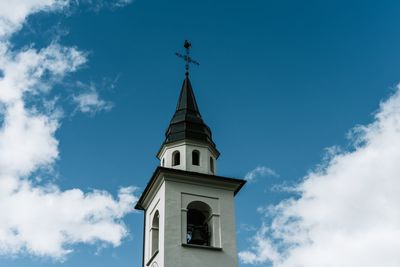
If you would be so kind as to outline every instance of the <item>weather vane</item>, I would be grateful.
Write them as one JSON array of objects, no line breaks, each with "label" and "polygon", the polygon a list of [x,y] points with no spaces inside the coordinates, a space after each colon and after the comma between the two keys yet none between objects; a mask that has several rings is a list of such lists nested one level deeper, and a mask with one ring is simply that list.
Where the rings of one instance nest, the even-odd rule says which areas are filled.
[{"label": "weather vane", "polygon": [[190,64],[193,64],[198,66],[200,65],[198,62],[191,58],[189,54],[190,54],[191,44],[188,40],[185,40],[184,47],[186,50],[186,54],[184,55],[181,54],[177,52],[178,53],[175,53],[177,56],[185,60],[185,71],[186,69],[185,75],[188,76],[189,74],[189,68]]}]

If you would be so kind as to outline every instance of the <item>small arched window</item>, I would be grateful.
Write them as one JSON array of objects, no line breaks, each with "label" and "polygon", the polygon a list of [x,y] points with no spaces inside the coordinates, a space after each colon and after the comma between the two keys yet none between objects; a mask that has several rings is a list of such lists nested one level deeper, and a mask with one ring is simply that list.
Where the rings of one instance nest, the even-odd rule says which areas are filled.
[{"label": "small arched window", "polygon": [[152,222],[151,233],[151,254],[154,255],[159,249],[159,213],[160,212],[156,211],[153,218]]},{"label": "small arched window", "polygon": [[210,169],[212,173],[215,173],[214,159],[211,157],[210,158]]},{"label": "small arched window", "polygon": [[197,150],[193,150],[192,153],[192,165],[199,166],[200,164],[200,152]]},{"label": "small arched window", "polygon": [[180,152],[178,151],[174,151],[172,155],[172,166],[175,166],[180,165]]},{"label": "small arched window", "polygon": [[211,209],[206,203],[199,201],[193,201],[188,205],[187,210],[187,244],[201,245],[206,246],[211,246],[211,225],[210,221],[212,213]]},{"label": "small arched window", "polygon": [[165,165],[165,158],[163,158],[162,161],[162,167],[166,166]]}]

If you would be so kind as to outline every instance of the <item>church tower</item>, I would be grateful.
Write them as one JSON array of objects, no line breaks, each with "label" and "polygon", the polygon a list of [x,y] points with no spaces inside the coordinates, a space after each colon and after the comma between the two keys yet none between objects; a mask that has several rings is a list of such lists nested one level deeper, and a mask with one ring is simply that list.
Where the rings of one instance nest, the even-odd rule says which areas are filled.
[{"label": "church tower", "polygon": [[182,56],[186,61],[186,76],[183,83],[175,113],[166,132],[166,138],[157,155],[160,162],[140,198],[135,208],[144,211],[144,218],[143,267],[237,267],[237,262],[234,197],[245,183],[245,180],[217,176],[217,161],[219,153],[212,139],[212,133],[201,117],[189,77],[188,65],[192,60],[188,55],[190,44],[185,41],[186,56]]}]

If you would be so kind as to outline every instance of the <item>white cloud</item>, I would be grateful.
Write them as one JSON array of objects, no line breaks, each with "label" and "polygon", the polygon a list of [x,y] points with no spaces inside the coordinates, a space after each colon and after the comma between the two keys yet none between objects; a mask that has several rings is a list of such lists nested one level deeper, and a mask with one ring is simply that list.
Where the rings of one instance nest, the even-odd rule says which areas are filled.
[{"label": "white cloud", "polygon": [[278,267],[353,267],[358,266],[369,267],[386,266],[393,267],[400,266],[400,118],[400,86],[394,95],[382,103],[373,123],[365,126],[358,126],[352,132],[354,149],[350,151],[331,151],[327,162],[304,178],[303,182],[296,187],[299,197],[283,201],[279,205],[266,208],[265,216],[273,221],[269,226],[263,225],[252,240],[252,246],[247,250],[239,253],[242,262]]},{"label": "white cloud", "polygon": [[278,175],[273,169],[263,166],[259,166],[249,172],[245,175],[245,179],[250,182],[254,182],[255,181],[257,177],[263,177],[268,176],[277,177]]},{"label": "white cloud", "polygon": [[133,0],[2,0],[0,3],[0,40],[6,40],[12,34],[18,31],[23,25],[29,15],[40,12],[50,12],[64,9],[72,4],[79,6],[82,3],[88,5],[97,10],[106,7],[116,8],[125,6],[133,2]]},{"label": "white cloud", "polygon": [[254,244],[251,248],[251,251],[244,251],[239,253],[240,258],[243,262],[257,264],[262,263],[268,261],[275,261],[279,259],[279,254],[268,239],[264,238],[268,231],[268,227],[264,224],[263,224],[252,239]]},{"label": "white cloud", "polygon": [[92,91],[82,93],[78,95],[73,96],[73,99],[75,103],[76,103],[79,110],[80,111],[84,113],[89,113],[93,114],[96,113],[100,111],[108,111],[112,109],[113,105],[112,103],[104,100],[100,99],[98,92],[94,90],[90,90]]},{"label": "white cloud", "polygon": [[33,255],[51,257],[62,261],[68,253],[72,252],[71,244],[82,243],[95,244],[98,240],[116,246],[120,245],[122,237],[127,235],[127,229],[120,219],[133,209],[132,203],[136,201],[133,188],[125,188],[120,190],[117,201],[109,193],[100,191],[85,193],[78,189],[62,191],[54,185],[46,187],[34,186],[26,181],[21,181],[14,192],[0,190],[0,210],[8,211],[0,214],[0,254],[7,255],[21,253],[29,253]]},{"label": "white cloud", "polygon": [[28,16],[40,11],[58,10],[67,6],[68,1],[56,0],[18,0],[14,1],[0,1],[0,64],[1,68],[0,85],[0,211],[0,244],[0,255],[17,255],[26,253],[31,255],[49,257],[62,261],[73,249],[72,245],[79,243],[92,244],[100,243],[118,246],[127,234],[127,230],[121,219],[133,210],[133,206],[137,199],[133,187],[121,188],[116,200],[108,192],[96,190],[86,193],[79,189],[61,190],[55,183],[38,184],[36,178],[44,171],[51,175],[51,170],[59,157],[58,141],[55,136],[60,124],[61,113],[56,101],[49,99],[49,91],[53,89],[53,85],[70,73],[75,71],[86,62],[85,54],[73,47],[65,47],[56,43],[41,49],[25,48],[21,50],[14,50],[8,38],[16,31],[20,29]]},{"label": "white cloud", "polygon": [[133,0],[118,0],[117,2],[116,0],[116,5],[119,6],[124,6],[129,4],[133,2]]},{"label": "white cloud", "polygon": [[69,4],[69,0],[18,0],[6,1],[2,0],[4,1],[0,1],[0,40],[7,37],[21,28],[27,17],[31,14],[36,13],[42,11],[53,11],[64,7]]},{"label": "white cloud", "polygon": [[132,3],[134,1],[132,0],[71,0],[72,3],[76,5],[81,7],[83,6],[87,6],[91,9],[96,11],[100,10],[104,8],[108,8],[113,9],[123,7]]}]

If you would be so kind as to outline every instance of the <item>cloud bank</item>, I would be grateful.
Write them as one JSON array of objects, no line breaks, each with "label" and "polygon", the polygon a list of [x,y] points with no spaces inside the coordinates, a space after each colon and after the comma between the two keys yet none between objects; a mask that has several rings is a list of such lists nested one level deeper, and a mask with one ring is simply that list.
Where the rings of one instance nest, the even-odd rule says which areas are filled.
[{"label": "cloud bank", "polygon": [[282,202],[278,205],[264,208],[264,214],[272,223],[265,222],[253,238],[251,247],[247,250],[239,253],[242,262],[250,264],[279,267],[376,267],[380,266],[391,267],[400,266],[400,128],[400,86],[392,96],[381,104],[374,117],[374,121],[370,125],[356,127],[351,133],[353,147],[351,151],[334,152],[318,169],[309,173],[295,189],[300,196]]},{"label": "cloud bank", "polygon": [[[59,157],[58,141],[55,136],[62,118],[62,111],[56,100],[48,97],[54,85],[62,80],[67,75],[78,70],[87,60],[85,55],[75,47],[66,47],[54,42],[47,47],[36,49],[31,47],[14,50],[9,38],[22,28],[28,16],[37,12],[61,10],[71,4],[66,0],[16,0],[14,1],[0,1],[0,211],[0,255],[6,256],[26,254],[62,260],[73,251],[73,245],[78,243],[91,244],[101,243],[118,246],[128,232],[121,219],[133,210],[133,206],[136,201],[135,187],[121,188],[116,199],[107,192],[96,190],[86,193],[79,189],[74,189],[63,191],[53,182],[36,182],[42,173],[53,174],[52,169]],[[102,101],[97,97],[97,102]]]}]

